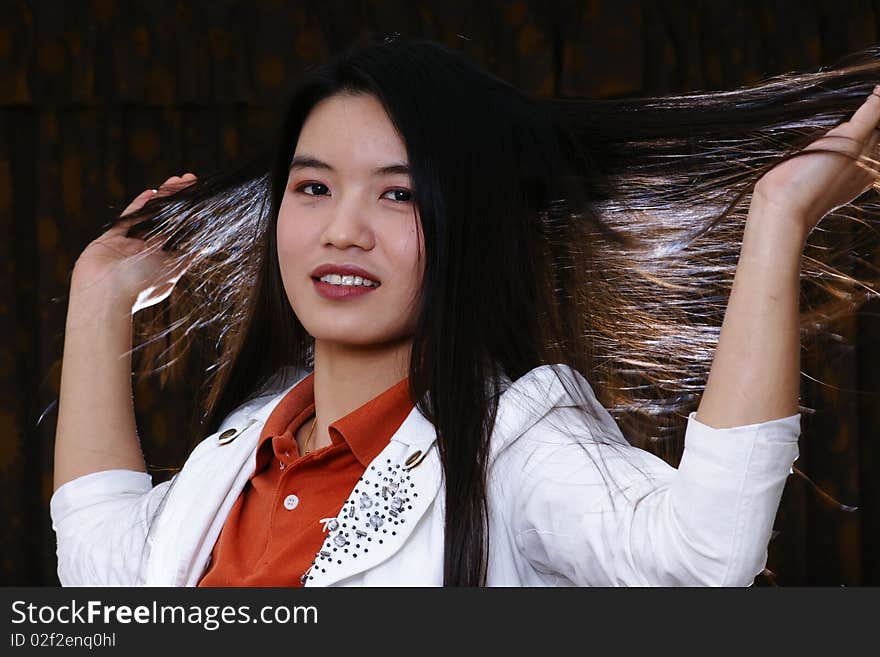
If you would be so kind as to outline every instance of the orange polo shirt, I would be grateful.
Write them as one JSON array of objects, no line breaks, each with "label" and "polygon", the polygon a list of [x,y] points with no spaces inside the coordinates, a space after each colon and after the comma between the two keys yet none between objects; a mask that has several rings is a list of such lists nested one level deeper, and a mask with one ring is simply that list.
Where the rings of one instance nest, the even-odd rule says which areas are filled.
[{"label": "orange polo shirt", "polygon": [[301,577],[311,566],[325,538],[321,519],[335,517],[371,461],[382,451],[414,406],[409,394],[409,379],[405,378],[370,401],[329,426],[331,444],[301,457],[298,451],[294,433],[314,414],[314,373],[310,373],[284,396],[267,419],[258,443],[255,469],[227,518],[212,552],[211,564],[197,586],[245,586],[249,587],[302,586]]}]

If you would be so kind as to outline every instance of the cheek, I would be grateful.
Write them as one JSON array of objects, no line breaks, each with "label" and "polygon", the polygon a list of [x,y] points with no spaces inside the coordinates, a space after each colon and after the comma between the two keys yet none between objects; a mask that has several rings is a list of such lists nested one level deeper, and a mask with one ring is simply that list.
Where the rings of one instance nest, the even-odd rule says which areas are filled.
[{"label": "cheek", "polygon": [[279,213],[276,229],[276,247],[279,270],[283,284],[291,301],[296,295],[297,283],[303,274],[301,270],[305,268],[308,261],[306,250],[307,237],[300,228],[302,222],[298,222],[295,213]]},{"label": "cheek", "polygon": [[309,231],[308,222],[304,221],[302,215],[293,208],[285,208],[282,204],[276,227],[276,238],[279,262],[283,271],[286,265],[290,266],[296,260],[302,257],[312,236]]},{"label": "cheek", "polygon": [[416,286],[420,286],[424,273],[426,256],[425,251],[424,238],[420,226],[413,226],[408,232],[404,247],[405,257],[409,264],[409,270],[412,272]]},{"label": "cheek", "polygon": [[419,276],[424,260],[424,254],[419,263],[419,254],[420,246],[416,232],[409,230],[397,230],[390,234],[386,233],[384,237],[385,248],[389,261],[393,263],[394,271],[404,272],[414,278]]},{"label": "cheek", "polygon": [[279,213],[276,228],[276,237],[279,249],[280,250],[287,248],[292,233],[294,232],[293,227],[296,221],[295,213],[288,207],[282,203]]},{"label": "cheek", "polygon": [[415,228],[396,231],[394,235],[386,235],[386,242],[388,250],[389,261],[393,263],[394,270],[405,275],[405,282],[401,279],[402,285],[400,290],[407,289],[407,295],[415,295],[421,287],[425,263],[424,247]]}]

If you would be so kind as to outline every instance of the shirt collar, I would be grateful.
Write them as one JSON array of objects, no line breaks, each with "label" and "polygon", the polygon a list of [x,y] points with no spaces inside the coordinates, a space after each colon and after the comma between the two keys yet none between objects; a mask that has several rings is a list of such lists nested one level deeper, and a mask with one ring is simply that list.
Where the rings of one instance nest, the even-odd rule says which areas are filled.
[{"label": "shirt collar", "polygon": [[406,377],[400,381],[350,413],[329,425],[331,429],[335,429],[348,444],[358,461],[366,468],[384,448],[411,411],[414,405],[409,394],[409,379]]},{"label": "shirt collar", "polygon": [[[366,468],[382,450],[415,406],[409,395],[409,379],[406,377],[350,413],[332,423],[329,428],[333,442],[345,441],[358,461]],[[314,372],[311,372],[292,388],[274,408],[266,421],[260,437],[260,445],[278,435],[282,434],[293,426],[297,427],[312,414],[314,405]]]}]

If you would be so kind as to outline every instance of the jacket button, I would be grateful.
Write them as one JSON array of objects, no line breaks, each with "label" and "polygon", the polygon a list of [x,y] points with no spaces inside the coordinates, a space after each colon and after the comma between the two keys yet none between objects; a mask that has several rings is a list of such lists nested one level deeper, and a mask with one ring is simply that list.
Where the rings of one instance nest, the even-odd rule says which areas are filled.
[{"label": "jacket button", "polygon": [[298,506],[299,502],[299,498],[294,494],[290,494],[285,498],[283,503],[284,507],[288,510],[293,510]]},{"label": "jacket button", "polygon": [[421,455],[421,451],[417,450],[406,459],[405,464],[407,466],[414,465],[412,464],[416,463]]},{"label": "jacket button", "polygon": [[227,429],[218,436],[218,444],[223,445],[227,444],[233,441],[237,436],[238,430],[234,428],[230,429]]}]

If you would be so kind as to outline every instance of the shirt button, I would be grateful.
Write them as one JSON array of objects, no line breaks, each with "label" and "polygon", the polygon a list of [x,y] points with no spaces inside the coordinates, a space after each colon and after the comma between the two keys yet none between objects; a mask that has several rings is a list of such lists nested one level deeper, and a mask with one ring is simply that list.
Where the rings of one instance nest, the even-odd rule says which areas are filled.
[{"label": "shirt button", "polygon": [[288,510],[293,510],[298,506],[299,500],[297,496],[293,494],[286,496],[283,503],[284,507]]}]

